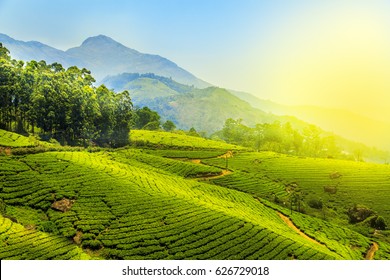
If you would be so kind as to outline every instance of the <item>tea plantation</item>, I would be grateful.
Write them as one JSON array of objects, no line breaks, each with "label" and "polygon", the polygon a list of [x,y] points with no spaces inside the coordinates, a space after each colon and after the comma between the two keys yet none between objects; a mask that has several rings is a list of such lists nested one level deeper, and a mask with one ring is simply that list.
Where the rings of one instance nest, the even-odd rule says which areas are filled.
[{"label": "tea plantation", "polygon": [[[349,219],[347,212],[355,205],[363,205],[374,214],[382,216],[386,221],[390,222],[390,165],[328,159],[303,158],[267,152],[261,153],[240,153],[229,160],[229,168],[236,171],[231,175],[214,180],[216,184],[254,194],[272,201],[289,204],[291,195],[295,194],[301,199],[300,206],[306,213],[343,224],[348,224]],[[216,158],[204,160],[208,164],[221,167],[225,166],[225,160]],[[297,208],[297,202],[292,206]],[[317,208],[315,202],[320,204]]]},{"label": "tea plantation", "polygon": [[[183,138],[179,142],[169,141],[170,133],[136,131],[138,141],[144,141],[141,149],[133,147],[96,152],[80,151],[56,151],[0,157],[0,259],[264,259],[364,259],[371,245],[376,241],[380,247],[373,257],[379,259],[390,259],[390,247],[385,240],[361,234],[345,226],[294,211],[274,202],[274,196],[288,199],[289,193],[285,191],[285,183],[291,183],[294,172],[276,170],[271,167],[293,160],[292,166],[309,159],[292,158],[270,153],[265,154],[249,153],[238,147],[199,138],[178,135]],[[236,153],[227,161],[232,173],[215,179],[214,175],[221,175],[227,159],[219,157],[232,150]],[[345,170],[328,167],[331,162],[322,165],[328,168],[320,174],[336,171],[347,174]],[[155,148],[162,143],[167,150]],[[314,188],[312,195],[321,193]],[[286,219],[294,224],[295,228],[287,223]],[[384,210],[378,206],[375,211]],[[263,165],[269,169],[258,168]],[[293,181],[301,185],[300,181]]]}]

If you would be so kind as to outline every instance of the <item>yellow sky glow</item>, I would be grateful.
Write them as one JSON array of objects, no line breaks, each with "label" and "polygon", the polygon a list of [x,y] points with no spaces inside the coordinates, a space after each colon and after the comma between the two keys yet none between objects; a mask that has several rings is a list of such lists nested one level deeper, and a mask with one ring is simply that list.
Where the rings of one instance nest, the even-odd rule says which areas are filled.
[{"label": "yellow sky glow", "polygon": [[[261,66],[267,70],[254,71],[253,81],[257,78],[259,85],[259,91],[269,93],[268,98],[275,101],[286,104],[310,104],[347,109],[377,118],[390,120],[390,35],[384,23],[386,19],[383,13],[373,10],[359,9],[359,4],[352,11],[349,6],[335,10],[326,10],[318,14],[312,11],[294,20],[281,24],[275,32],[274,38],[269,38],[268,52],[262,57]],[[252,65],[259,69],[259,60]],[[259,79],[260,74],[265,78]]]}]

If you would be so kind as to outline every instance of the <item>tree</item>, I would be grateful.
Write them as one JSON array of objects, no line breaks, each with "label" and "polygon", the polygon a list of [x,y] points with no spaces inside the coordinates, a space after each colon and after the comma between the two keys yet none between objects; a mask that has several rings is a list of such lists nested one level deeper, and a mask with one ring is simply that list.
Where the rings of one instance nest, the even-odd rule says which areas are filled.
[{"label": "tree", "polygon": [[133,112],[133,105],[131,101],[130,95],[128,91],[123,91],[115,96],[116,101],[115,120],[115,125],[113,131],[113,147],[119,147],[127,145],[129,142],[129,137],[130,127],[132,126]]},{"label": "tree", "polygon": [[[26,64],[22,61],[11,60],[8,50],[0,44],[0,127],[10,130],[16,130],[20,132],[35,132],[35,128],[39,128],[41,138],[48,140],[53,138],[64,144],[70,144],[74,145],[96,143],[103,145],[118,146],[126,145],[129,140],[129,131],[134,121],[133,106],[128,91],[117,94],[103,86],[96,89],[93,85],[94,80],[90,71],[84,68],[80,69],[75,66],[69,67],[66,71],[60,63],[48,64],[44,61],[31,61]],[[159,121],[158,113],[150,111],[151,119],[155,121]]]},{"label": "tree", "polygon": [[0,57],[1,59],[10,60],[9,51],[7,48],[2,45],[2,43],[0,43]]},{"label": "tree", "polygon": [[176,125],[172,122],[173,121],[167,120],[162,126],[165,131],[172,131],[176,129]]},{"label": "tree", "polygon": [[194,127],[191,127],[188,133],[189,136],[200,137],[200,136],[197,132]]},{"label": "tree", "polygon": [[[135,127],[138,129],[145,129],[154,130],[159,128],[160,124],[160,117],[157,112],[154,111],[147,107],[143,107],[142,109],[137,109],[135,112],[136,116],[135,123]],[[149,127],[149,129],[147,125],[150,123],[152,123]]]}]

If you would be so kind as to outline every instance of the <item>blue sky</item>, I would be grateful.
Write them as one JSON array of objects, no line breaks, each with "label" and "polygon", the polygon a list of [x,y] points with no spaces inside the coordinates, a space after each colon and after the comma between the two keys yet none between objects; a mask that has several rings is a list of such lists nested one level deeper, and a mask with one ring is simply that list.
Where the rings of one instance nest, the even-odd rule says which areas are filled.
[{"label": "blue sky", "polygon": [[319,104],[329,107],[341,107],[359,111],[363,105],[371,108],[373,112],[379,112],[377,108],[385,103],[390,104],[389,96],[390,87],[383,77],[390,77],[390,1],[382,0],[316,0],[197,0],[137,0],[120,1],[110,0],[0,0],[0,32],[20,40],[36,40],[63,50],[79,45],[88,37],[100,34],[107,35],[127,46],[142,52],[162,55],[199,77],[218,86],[250,92],[262,98],[289,104]]},{"label": "blue sky", "polygon": [[[263,20],[269,13],[268,4],[258,4],[262,1],[228,1],[224,0],[204,1],[180,1],[176,0],[160,1],[155,0],[131,1],[80,0],[76,1],[53,0],[0,0],[0,32],[21,40],[36,40],[64,50],[79,45],[86,37],[102,34],[109,36],[125,45],[143,52],[159,54],[173,60],[180,65],[204,79],[208,79],[213,67],[219,64],[220,60],[228,61],[229,57],[233,60],[238,53],[246,51],[246,47],[256,35],[254,27],[259,19]],[[215,83],[224,85],[216,79]]]}]

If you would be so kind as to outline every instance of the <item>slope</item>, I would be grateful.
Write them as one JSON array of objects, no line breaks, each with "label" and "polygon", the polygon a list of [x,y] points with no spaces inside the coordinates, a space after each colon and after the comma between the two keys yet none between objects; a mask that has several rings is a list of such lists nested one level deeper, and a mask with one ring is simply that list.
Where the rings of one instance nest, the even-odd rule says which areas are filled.
[{"label": "slope", "polygon": [[305,126],[304,123],[293,117],[278,116],[264,112],[258,109],[253,108],[251,105],[235,96],[225,89],[214,87],[199,89],[181,84],[171,79],[151,74],[147,75],[132,74],[126,73],[125,74],[109,77],[104,80],[106,86],[115,90],[130,90],[134,105],[141,107],[146,106],[158,112],[163,118],[172,120],[179,128],[189,130],[192,126],[197,130],[212,133],[221,130],[227,118],[242,119],[244,123],[250,126],[264,122],[271,122],[278,120],[283,123],[290,122],[299,127]]},{"label": "slope", "polygon": [[297,117],[305,121],[319,126],[323,129],[337,134],[341,136],[352,140],[361,142],[371,146],[376,146],[379,148],[389,150],[390,148],[390,123],[379,120],[376,120],[364,115],[364,111],[359,114],[342,109],[324,108],[317,106],[289,106],[280,104],[267,100],[260,99],[253,95],[248,93],[236,91],[230,91],[236,96],[248,102],[255,108],[278,115],[289,115]]},{"label": "slope", "polygon": [[[371,219],[381,215],[388,223],[390,219],[390,210],[388,206],[388,201],[390,196],[389,177],[390,168],[388,165],[329,159],[304,158],[284,155],[268,152],[260,153],[242,153],[229,159],[229,168],[236,171],[231,175],[215,180],[214,183],[223,186],[244,191],[281,204],[289,205],[293,195],[301,201],[293,204],[294,209],[299,209],[311,215],[323,218],[342,225],[348,225],[351,218],[348,214],[355,205],[365,205],[369,215],[361,217],[366,232],[373,231],[369,229]],[[220,168],[225,167],[225,161],[221,159],[205,159],[204,162]]]},{"label": "slope", "polygon": [[[164,173],[152,167],[133,161],[131,165],[112,161],[102,154],[74,153],[48,153],[28,156],[22,160],[24,169],[29,169],[21,176],[7,176],[3,186],[4,190],[3,199],[8,204],[26,204],[44,209],[50,218],[58,227],[61,233],[65,234],[75,227],[81,237],[83,247],[97,250],[104,247],[100,255],[109,258],[142,259],[169,258],[196,258],[207,259],[216,257],[235,245],[244,243],[248,250],[255,250],[252,237],[261,238],[266,245],[262,250],[250,252],[257,258],[282,258],[286,252],[273,251],[274,247],[281,245],[297,252],[297,256],[303,258],[340,258],[337,254],[307,241],[288,228],[273,211],[263,206],[247,195],[225,189],[217,189],[211,186]],[[76,201],[70,210],[63,213],[51,209],[53,197],[57,201],[66,197]],[[21,185],[21,179],[25,183],[30,180],[29,188]],[[228,258],[236,258],[241,251],[237,251]],[[40,173],[39,169],[46,171]]]},{"label": "slope", "polygon": [[11,55],[14,59],[26,61],[36,60],[37,61],[43,60],[48,63],[52,63],[57,62],[61,64],[65,67],[69,67],[74,65],[78,65],[82,62],[68,55],[62,51],[41,43],[36,41],[32,41],[26,42],[14,39],[4,34],[0,34],[0,42],[10,51]]},{"label": "slope", "polygon": [[[185,179],[186,174],[196,175],[220,172],[219,169],[178,161],[174,165],[172,160],[151,154],[143,156],[143,151],[131,149],[122,149],[116,151],[95,153],[81,152],[49,152],[24,156],[0,157],[0,197],[5,205],[5,213],[10,216],[19,207],[29,207],[30,211],[43,212],[61,236],[73,238],[74,244],[78,244],[91,255],[109,259],[287,259],[291,258],[306,259],[360,259],[369,246],[369,240],[362,236],[346,231],[353,239],[346,240],[355,244],[353,249],[345,242],[338,242],[335,236],[328,237],[322,235],[319,245],[300,235],[286,224],[268,202],[255,199],[250,195],[242,192],[208,184],[192,179]],[[24,250],[19,247],[12,258],[22,258]],[[317,238],[315,233],[307,230],[306,234]],[[324,233],[334,229],[329,223]],[[54,254],[52,258],[62,258]],[[26,254],[24,258],[34,258]],[[194,149],[188,152],[192,156]]]},{"label": "slope", "polygon": [[79,259],[89,259],[89,256],[83,252],[80,248],[62,236],[57,236],[53,234],[43,232],[33,229],[27,229],[21,225],[6,218],[0,215],[0,259],[35,260],[59,259],[63,260],[72,259],[76,260]]}]

